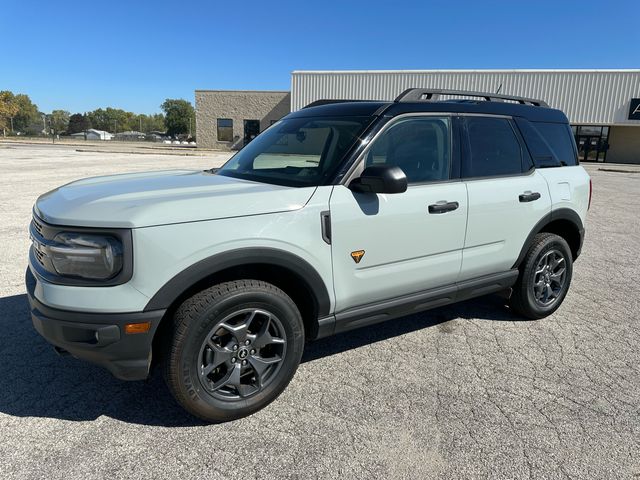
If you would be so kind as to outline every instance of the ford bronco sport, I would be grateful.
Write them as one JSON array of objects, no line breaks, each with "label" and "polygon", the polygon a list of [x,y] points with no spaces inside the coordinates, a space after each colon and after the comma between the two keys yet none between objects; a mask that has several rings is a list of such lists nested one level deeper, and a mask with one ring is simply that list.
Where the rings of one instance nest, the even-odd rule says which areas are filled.
[{"label": "ford bronco sport", "polygon": [[30,233],[32,238],[26,282],[34,328],[59,350],[104,366],[121,380],[146,379],[152,364],[161,363],[169,389],[186,410],[207,421],[225,421],[249,415],[273,401],[289,383],[301,359],[305,342],[435,307],[494,292],[507,291],[513,315],[536,320],[554,312],[565,299],[572,277],[572,265],[580,253],[591,192],[590,178],[578,163],[576,148],[566,116],[539,100],[474,92],[410,89],[393,101],[319,101],[284,117],[240,150],[220,170],[137,173],[79,180],[42,195],[34,206]]}]

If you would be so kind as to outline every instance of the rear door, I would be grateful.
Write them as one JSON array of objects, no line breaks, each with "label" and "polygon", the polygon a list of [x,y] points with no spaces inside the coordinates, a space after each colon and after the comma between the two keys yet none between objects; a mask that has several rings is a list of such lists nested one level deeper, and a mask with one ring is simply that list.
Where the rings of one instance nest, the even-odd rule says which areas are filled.
[{"label": "rear door", "polygon": [[346,309],[454,283],[460,272],[467,216],[467,198],[465,184],[459,180],[451,180],[452,159],[456,151],[452,142],[452,118],[442,115],[400,117],[392,121],[375,139],[360,161],[359,172],[366,166],[376,164],[389,164],[401,167],[407,176],[409,185],[406,192],[397,194],[377,194],[352,192],[346,185],[335,186],[330,201],[332,248],[336,313]]},{"label": "rear door", "polygon": [[470,115],[463,117],[463,150],[461,174],[467,187],[469,210],[460,281],[510,270],[517,259],[526,239],[536,223],[551,211],[551,200],[547,183],[540,173],[534,169],[530,156],[512,119],[507,117]]}]

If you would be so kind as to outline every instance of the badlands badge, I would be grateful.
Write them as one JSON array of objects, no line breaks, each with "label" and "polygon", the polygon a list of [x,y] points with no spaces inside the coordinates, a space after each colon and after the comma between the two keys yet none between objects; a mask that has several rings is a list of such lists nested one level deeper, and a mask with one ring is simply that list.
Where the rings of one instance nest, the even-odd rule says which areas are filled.
[{"label": "badlands badge", "polygon": [[350,254],[352,258],[356,264],[360,263],[361,260],[365,253],[365,251],[363,250],[356,250],[358,251],[354,251]]}]

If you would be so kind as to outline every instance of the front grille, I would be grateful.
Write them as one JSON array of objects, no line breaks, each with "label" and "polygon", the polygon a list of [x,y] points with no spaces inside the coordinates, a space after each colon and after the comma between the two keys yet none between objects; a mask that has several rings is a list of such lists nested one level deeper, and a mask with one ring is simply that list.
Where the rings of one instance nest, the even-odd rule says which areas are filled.
[{"label": "front grille", "polygon": [[44,254],[41,252],[36,248],[34,248],[34,251],[36,258],[41,265],[44,266],[45,266],[44,259]]},{"label": "front grille", "polygon": [[41,224],[36,220],[35,215],[32,220],[32,223],[35,230],[41,235],[43,235],[43,228]]},{"label": "front grille", "polygon": [[52,272],[52,266],[50,261],[47,257],[47,255],[43,248],[50,239],[51,233],[49,228],[41,222],[39,218],[34,215],[31,222],[30,235],[32,242],[33,255],[38,264],[40,264],[47,271]]}]

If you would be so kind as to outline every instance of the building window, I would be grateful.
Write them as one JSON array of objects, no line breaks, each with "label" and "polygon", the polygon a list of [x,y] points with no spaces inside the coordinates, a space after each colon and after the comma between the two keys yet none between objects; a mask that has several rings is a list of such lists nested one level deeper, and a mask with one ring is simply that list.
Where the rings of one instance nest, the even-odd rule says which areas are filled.
[{"label": "building window", "polygon": [[232,142],[233,140],[233,119],[228,119],[219,118],[217,121],[217,141]]}]

